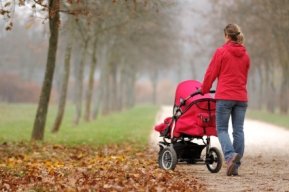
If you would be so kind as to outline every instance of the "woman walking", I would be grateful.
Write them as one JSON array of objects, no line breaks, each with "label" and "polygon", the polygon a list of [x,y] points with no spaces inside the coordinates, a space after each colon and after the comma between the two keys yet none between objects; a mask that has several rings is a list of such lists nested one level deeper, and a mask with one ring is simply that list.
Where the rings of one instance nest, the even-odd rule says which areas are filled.
[{"label": "woman walking", "polygon": [[[239,26],[235,24],[229,24],[224,28],[225,44],[216,50],[204,77],[201,91],[203,94],[208,93],[211,88],[214,81],[218,79],[215,96],[216,102],[216,123],[218,136],[227,165],[227,169],[226,174],[229,176],[234,175],[238,175],[238,170],[241,164],[241,159],[244,153],[244,135],[243,128],[248,99],[247,92],[247,79],[250,63],[250,59],[243,44],[243,38],[244,38]],[[231,140],[228,133],[228,126],[230,117],[231,117],[233,129],[233,143]]]}]

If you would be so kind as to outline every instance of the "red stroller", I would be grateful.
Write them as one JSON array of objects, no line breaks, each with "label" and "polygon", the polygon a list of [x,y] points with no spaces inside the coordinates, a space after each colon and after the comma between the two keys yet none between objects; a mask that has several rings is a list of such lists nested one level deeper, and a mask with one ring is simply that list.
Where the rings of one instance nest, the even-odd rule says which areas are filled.
[{"label": "red stroller", "polygon": [[[177,86],[173,111],[173,116],[165,119],[163,123],[155,126],[155,130],[159,132],[161,137],[163,137],[163,141],[159,142],[160,149],[159,154],[158,161],[160,168],[173,170],[178,162],[184,162],[190,164],[205,163],[209,171],[216,174],[221,169],[222,163],[222,159],[220,151],[215,147],[210,147],[210,136],[217,136],[215,121],[215,101],[210,94],[201,95],[199,90],[201,86],[200,82],[192,80],[188,80],[182,82]],[[204,157],[200,157],[204,148],[206,149]],[[201,140],[202,144],[196,143],[196,140]],[[216,91],[210,91],[210,93],[214,93]]]}]

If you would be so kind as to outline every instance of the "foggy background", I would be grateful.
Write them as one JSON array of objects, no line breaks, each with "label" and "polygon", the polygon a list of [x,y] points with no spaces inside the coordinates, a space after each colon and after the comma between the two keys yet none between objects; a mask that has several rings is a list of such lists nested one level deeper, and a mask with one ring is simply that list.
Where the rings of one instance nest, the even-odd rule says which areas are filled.
[{"label": "foggy background", "polygon": [[[250,100],[249,108],[264,109],[273,112],[288,113],[289,83],[288,76],[288,5],[288,1],[268,1],[254,0],[222,1],[205,0],[159,1],[141,1],[136,5],[123,1],[108,1],[100,0],[91,3],[89,7],[90,13],[84,16],[61,13],[60,34],[58,44],[56,68],[50,104],[57,104],[59,100],[67,48],[71,45],[71,60],[67,100],[72,105],[80,101],[85,101],[88,89],[92,89],[92,107],[95,114],[101,113],[105,114],[133,106],[137,104],[150,103],[157,105],[173,105],[175,88],[180,81],[191,79],[202,81],[205,71],[216,48],[224,43],[223,28],[229,23],[237,23],[241,28],[245,36],[245,45],[251,57],[251,67],[248,87]],[[12,18],[13,26],[11,31],[4,30],[11,19],[5,18],[0,20],[1,31],[0,36],[0,102],[11,103],[37,103],[45,71],[49,35],[47,13],[43,13],[37,5],[34,9],[28,4],[23,7],[16,7]],[[93,74],[93,88],[89,87],[89,76]],[[95,61],[95,69],[90,68]]]}]

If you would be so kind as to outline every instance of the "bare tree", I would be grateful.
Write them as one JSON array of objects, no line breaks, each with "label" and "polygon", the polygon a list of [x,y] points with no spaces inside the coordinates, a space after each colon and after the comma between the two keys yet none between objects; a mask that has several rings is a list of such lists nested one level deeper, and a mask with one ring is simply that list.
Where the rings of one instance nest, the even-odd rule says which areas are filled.
[{"label": "bare tree", "polygon": [[48,107],[52,85],[55,66],[56,57],[58,40],[58,36],[60,20],[59,11],[60,1],[58,0],[50,0],[49,3],[48,9],[49,13],[49,24],[50,32],[49,45],[47,59],[46,70],[44,79],[41,92],[40,98],[34,123],[32,135],[32,140],[43,140]]},{"label": "bare tree", "polygon": [[95,40],[93,44],[92,57],[92,59],[90,67],[88,83],[88,87],[86,93],[85,109],[85,113],[84,117],[85,121],[89,121],[90,119],[91,113],[91,109],[92,97],[94,85],[94,76],[97,63],[96,52],[97,42],[97,38],[95,38]]},{"label": "bare tree", "polygon": [[57,132],[59,131],[60,127],[64,114],[66,103],[67,94],[69,78],[70,76],[71,56],[73,44],[73,32],[72,28],[73,20],[72,16],[69,16],[68,21],[68,26],[71,30],[68,31],[69,34],[68,35],[67,43],[65,53],[64,64],[64,68],[61,77],[62,77],[61,84],[59,100],[58,109],[57,115],[52,128],[52,132],[56,133]]}]

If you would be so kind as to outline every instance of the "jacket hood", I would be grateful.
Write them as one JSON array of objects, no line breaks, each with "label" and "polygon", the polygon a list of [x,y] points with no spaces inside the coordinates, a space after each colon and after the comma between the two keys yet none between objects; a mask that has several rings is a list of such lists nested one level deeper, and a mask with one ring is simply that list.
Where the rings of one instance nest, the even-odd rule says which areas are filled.
[{"label": "jacket hood", "polygon": [[246,50],[244,46],[240,44],[230,41],[228,42],[225,44],[224,43],[224,48],[228,50],[231,54],[237,57],[242,57],[246,52]]}]

